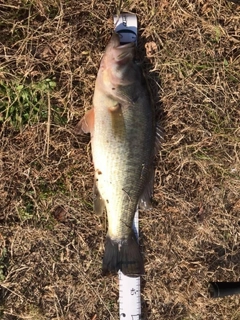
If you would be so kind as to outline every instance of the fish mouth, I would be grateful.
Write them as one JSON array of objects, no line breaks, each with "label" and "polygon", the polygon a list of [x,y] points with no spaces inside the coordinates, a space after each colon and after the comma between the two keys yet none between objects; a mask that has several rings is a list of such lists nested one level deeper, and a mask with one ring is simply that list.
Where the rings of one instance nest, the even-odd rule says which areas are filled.
[{"label": "fish mouth", "polygon": [[117,46],[117,48],[122,49],[135,48],[135,43],[134,42],[130,42],[130,43],[123,44],[119,44],[119,46]]},{"label": "fish mouth", "polygon": [[120,39],[120,35],[117,33],[113,33],[112,37],[111,38],[110,42],[112,45],[112,47],[117,48],[131,48],[135,47],[135,42],[132,42],[121,44]]},{"label": "fish mouth", "polygon": [[135,47],[135,43],[133,42],[122,44],[120,43],[120,39],[119,34],[115,33],[112,36],[110,43],[112,44],[112,48],[114,52],[114,58],[116,62],[125,62],[129,60],[133,59]]}]

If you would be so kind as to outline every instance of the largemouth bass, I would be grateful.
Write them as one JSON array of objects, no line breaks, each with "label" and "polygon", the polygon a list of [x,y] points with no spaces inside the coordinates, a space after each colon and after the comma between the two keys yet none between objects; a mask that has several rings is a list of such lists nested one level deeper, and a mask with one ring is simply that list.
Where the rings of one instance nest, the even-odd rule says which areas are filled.
[{"label": "largemouth bass", "polygon": [[146,206],[150,199],[153,180],[153,162],[156,130],[154,120],[154,114],[147,85],[140,66],[134,62],[135,43],[120,45],[119,35],[114,33],[106,49],[100,65],[96,81],[93,102],[93,108],[85,114],[78,126],[82,132],[91,132],[91,142],[92,154],[95,171],[94,194],[94,211],[100,215],[106,207],[108,222],[108,229],[103,260],[103,273],[116,272],[120,269],[126,276],[138,276],[144,272],[143,261],[137,241],[132,228],[133,221],[136,210],[139,204]]}]

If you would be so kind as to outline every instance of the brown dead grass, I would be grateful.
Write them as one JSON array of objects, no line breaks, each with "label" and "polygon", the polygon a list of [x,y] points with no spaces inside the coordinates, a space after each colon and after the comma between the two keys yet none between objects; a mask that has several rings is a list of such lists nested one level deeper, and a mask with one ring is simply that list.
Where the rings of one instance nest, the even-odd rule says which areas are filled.
[{"label": "brown dead grass", "polygon": [[[104,219],[92,215],[92,189],[93,171],[88,137],[75,137],[72,129],[85,110],[90,108],[99,61],[112,29],[111,17],[118,9],[115,2],[42,0],[22,1],[0,1],[1,28],[0,77],[7,86],[15,79],[31,82],[46,78],[55,78],[57,88],[44,96],[48,112],[48,120],[23,127],[20,132],[12,128],[7,121],[1,123],[0,158],[0,286],[0,318],[5,320],[20,319],[44,320],[49,319],[118,319],[118,288],[117,277],[101,277],[101,263],[105,233]],[[239,295],[216,300],[207,298],[208,281],[239,281],[240,267],[240,163],[239,159],[240,137],[239,121],[240,63],[240,7],[224,0],[134,1],[123,2],[122,9],[137,13],[140,26],[139,59],[144,61],[144,68],[152,90],[157,112],[165,132],[165,138],[157,162],[154,201],[154,209],[141,214],[140,227],[146,274],[143,278],[142,305],[144,319],[219,320],[240,320]],[[53,116],[56,105],[66,124],[60,124]],[[149,60],[145,56],[145,46],[148,50]]]}]

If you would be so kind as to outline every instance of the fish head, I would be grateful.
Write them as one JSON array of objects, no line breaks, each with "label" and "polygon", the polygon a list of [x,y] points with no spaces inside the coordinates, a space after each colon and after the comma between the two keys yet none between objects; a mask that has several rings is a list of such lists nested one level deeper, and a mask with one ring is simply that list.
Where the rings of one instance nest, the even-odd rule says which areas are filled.
[{"label": "fish head", "polygon": [[120,38],[118,34],[114,33],[111,38],[107,46],[103,57],[101,61],[100,68],[100,72],[103,73],[103,82],[119,85],[120,84],[128,84],[123,82],[127,80],[126,74],[133,63],[133,60],[135,52],[135,43],[133,42],[121,45],[120,42]]},{"label": "fish head", "polygon": [[115,63],[121,65],[126,65],[127,63],[132,62],[134,56],[135,50],[135,43],[133,42],[125,44],[120,45],[120,38],[119,34],[115,33],[114,32],[107,47],[105,52],[106,60],[111,63]]}]

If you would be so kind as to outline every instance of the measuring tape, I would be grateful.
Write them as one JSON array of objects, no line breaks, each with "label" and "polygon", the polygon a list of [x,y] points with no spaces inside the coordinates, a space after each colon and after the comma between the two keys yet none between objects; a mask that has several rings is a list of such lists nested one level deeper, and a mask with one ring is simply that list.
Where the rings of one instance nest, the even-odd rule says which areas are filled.
[{"label": "measuring tape", "polygon": [[[118,272],[119,278],[119,310],[120,320],[141,320],[141,294],[140,281],[140,277],[129,277],[125,275],[120,271]],[[133,229],[135,233],[138,239],[139,230],[138,215],[138,210],[137,210],[134,218],[133,225]]]},{"label": "measuring tape", "polygon": [[[120,320],[141,320],[141,298],[140,277],[129,277],[125,275],[119,270],[119,310]],[[114,22],[115,30],[120,36],[120,40],[121,44],[132,42],[135,42],[137,45],[137,18],[135,14],[123,13],[118,16],[114,16]],[[138,210],[137,210],[134,218],[133,225],[133,229],[135,233],[137,240],[139,235]]]}]

